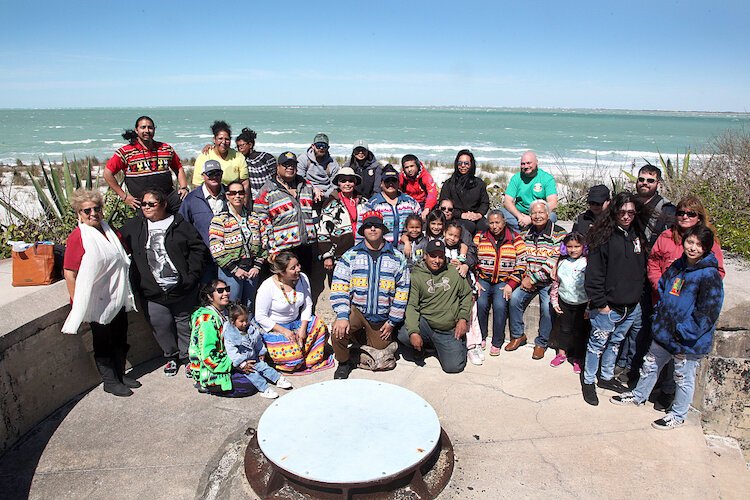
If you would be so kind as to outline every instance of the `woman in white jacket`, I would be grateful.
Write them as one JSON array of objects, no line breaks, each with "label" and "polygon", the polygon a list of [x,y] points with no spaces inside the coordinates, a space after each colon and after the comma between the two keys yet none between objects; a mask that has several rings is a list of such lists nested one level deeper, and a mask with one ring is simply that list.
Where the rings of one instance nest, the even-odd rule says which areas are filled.
[{"label": "woman in white jacket", "polygon": [[90,322],[96,365],[104,384],[104,390],[117,396],[132,396],[132,389],[142,385],[137,381],[125,376],[126,355],[129,348],[127,341],[128,322],[126,312],[135,309],[129,278],[130,261],[120,241],[120,237],[103,219],[103,199],[98,191],[79,189],[74,192],[71,202],[80,223],[68,237],[64,263],[64,274],[72,304],[70,313],[62,329],[63,333],[75,334],[82,322]]}]

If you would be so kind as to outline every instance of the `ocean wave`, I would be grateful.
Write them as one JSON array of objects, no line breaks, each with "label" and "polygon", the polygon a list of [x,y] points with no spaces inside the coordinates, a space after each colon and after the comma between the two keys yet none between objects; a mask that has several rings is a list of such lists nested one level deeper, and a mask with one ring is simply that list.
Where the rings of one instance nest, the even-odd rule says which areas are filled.
[{"label": "ocean wave", "polygon": [[267,131],[262,131],[261,134],[266,135],[278,135],[291,134],[297,132],[294,130],[284,130],[280,131],[271,130]]},{"label": "ocean wave", "polygon": [[658,155],[658,152],[654,151],[643,151],[621,150],[605,150],[583,149],[572,149],[571,152],[576,153],[581,153],[594,156],[615,156],[632,158],[635,157]]},{"label": "ocean wave", "polygon": [[43,141],[45,145],[46,144],[58,144],[62,145],[85,144],[89,144],[94,142],[98,140],[96,139],[84,139],[86,140],[68,141]]}]

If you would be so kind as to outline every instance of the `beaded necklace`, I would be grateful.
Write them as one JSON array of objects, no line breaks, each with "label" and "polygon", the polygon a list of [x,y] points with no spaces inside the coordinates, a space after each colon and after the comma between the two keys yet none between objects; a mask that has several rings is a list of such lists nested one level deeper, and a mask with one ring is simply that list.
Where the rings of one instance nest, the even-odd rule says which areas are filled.
[{"label": "beaded necklace", "polygon": [[275,278],[277,284],[282,292],[283,295],[287,303],[292,306],[296,304],[297,298],[297,294],[296,287],[291,287],[293,293],[292,300],[290,301],[286,291],[285,290],[282,283],[277,276],[273,277]]}]

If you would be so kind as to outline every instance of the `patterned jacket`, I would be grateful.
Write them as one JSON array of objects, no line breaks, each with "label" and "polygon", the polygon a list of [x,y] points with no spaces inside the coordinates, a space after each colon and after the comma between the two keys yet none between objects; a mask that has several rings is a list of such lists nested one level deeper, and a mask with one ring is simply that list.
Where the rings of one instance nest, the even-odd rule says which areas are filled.
[{"label": "patterned jacket", "polygon": [[527,264],[526,276],[528,276],[533,284],[538,287],[543,287],[552,284],[552,272],[556,265],[560,255],[560,248],[562,241],[566,234],[564,229],[548,221],[547,224],[541,232],[536,232],[533,225],[527,230],[522,233],[526,247],[527,252],[526,256]]},{"label": "patterned jacket", "polygon": [[[367,203],[365,211],[373,210],[377,211],[382,215],[384,224],[388,227],[389,232],[383,236],[389,242],[398,242],[401,234],[405,232],[406,226],[406,218],[411,214],[421,215],[422,211],[419,204],[415,199],[408,195],[403,193],[399,194],[395,207],[388,203],[382,193],[378,193],[371,198]],[[358,236],[357,241],[362,241],[364,237]]]},{"label": "patterned jacket", "polygon": [[[228,212],[223,212],[212,219],[209,229],[209,249],[214,260],[225,272],[232,275],[238,270],[243,259],[247,259],[252,266],[260,270],[266,253],[261,247],[260,227],[256,218],[249,215],[243,207],[242,213],[239,218]],[[248,267],[243,265],[243,269],[248,270]]]},{"label": "patterned jacket", "polygon": [[[318,250],[321,260],[328,258],[339,259],[347,249],[353,247],[355,240],[352,221],[346,208],[340,197],[340,193],[337,189],[327,200],[320,213],[320,221],[317,228]],[[359,195],[356,201],[357,211],[357,217],[359,220],[365,209],[366,199]]]},{"label": "patterned jacket", "polygon": [[313,244],[316,240],[316,220],[313,208],[313,186],[298,174],[293,183],[296,190],[296,197],[292,196],[290,192],[274,177],[266,182],[254,204],[254,214],[257,218],[259,223],[263,248],[272,256],[284,250],[307,244]]},{"label": "patterned jacket", "polygon": [[338,319],[349,319],[351,305],[357,307],[368,321],[375,323],[387,321],[392,325],[400,324],[404,319],[410,285],[410,276],[404,255],[386,241],[376,260],[373,259],[363,241],[346,251],[336,265],[331,286],[330,302]]},{"label": "patterned jacket", "polygon": [[526,272],[527,266],[527,247],[521,236],[506,226],[502,238],[498,241],[488,230],[475,235],[474,241],[477,251],[477,265],[476,269],[478,277],[493,284],[503,282],[509,285],[514,289],[520,284],[523,276]]},{"label": "patterned jacket", "polygon": [[192,314],[191,321],[192,328],[189,349],[190,368],[193,379],[203,387],[216,386],[225,391],[232,389],[231,374],[232,362],[227,354],[223,340],[223,318],[213,307],[205,306],[199,308]]}]

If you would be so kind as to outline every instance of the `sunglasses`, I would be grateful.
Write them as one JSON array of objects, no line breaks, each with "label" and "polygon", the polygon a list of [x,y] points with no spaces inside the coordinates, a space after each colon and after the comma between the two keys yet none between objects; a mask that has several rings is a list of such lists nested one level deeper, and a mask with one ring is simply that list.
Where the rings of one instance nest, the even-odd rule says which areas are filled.
[{"label": "sunglasses", "polygon": [[318,149],[328,149],[329,147],[329,145],[325,143],[314,143],[314,146]]},{"label": "sunglasses", "polygon": [[243,196],[247,193],[246,192],[245,190],[230,190],[226,191],[226,193],[227,196],[235,196],[239,195]]},{"label": "sunglasses", "polygon": [[339,180],[340,183],[356,183],[356,179],[353,177],[340,177]]},{"label": "sunglasses", "polygon": [[643,183],[653,184],[657,182],[657,179],[654,178],[650,178],[638,177],[638,182]]},{"label": "sunglasses", "polygon": [[230,293],[231,289],[232,288],[228,285],[224,287],[217,287],[215,290],[216,293],[221,294],[225,293]]},{"label": "sunglasses", "polygon": [[152,208],[159,206],[159,203],[157,202],[141,202],[141,208],[147,207]]},{"label": "sunglasses", "polygon": [[677,212],[676,210],[676,216],[680,217],[682,216],[686,216],[690,218],[693,218],[698,217],[699,214],[693,211],[678,210]]},{"label": "sunglasses", "polygon": [[445,212],[449,212],[453,210],[453,208],[445,206],[441,206],[440,209],[441,211]]},{"label": "sunglasses", "polygon": [[214,170],[207,173],[203,172],[205,173],[202,174],[209,178],[220,178],[223,174],[223,172],[218,170]]},{"label": "sunglasses", "polygon": [[471,162],[469,161],[459,161],[455,163],[458,165],[456,166],[470,166],[471,164]]},{"label": "sunglasses", "polygon": [[364,154],[368,153],[367,152],[367,150],[363,148],[358,148],[360,149],[356,149],[354,152],[355,155]]},{"label": "sunglasses", "polygon": [[626,216],[633,217],[636,215],[636,211],[634,210],[620,210],[616,213],[621,217],[625,217]]},{"label": "sunglasses", "polygon": [[82,212],[86,215],[91,215],[92,213],[93,212],[98,213],[102,213],[103,210],[101,206],[96,206],[92,207],[86,208],[79,210]]},{"label": "sunglasses", "polygon": [[383,183],[388,185],[389,184],[398,184],[398,179],[396,178],[388,178],[382,180]]}]

